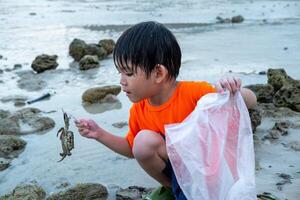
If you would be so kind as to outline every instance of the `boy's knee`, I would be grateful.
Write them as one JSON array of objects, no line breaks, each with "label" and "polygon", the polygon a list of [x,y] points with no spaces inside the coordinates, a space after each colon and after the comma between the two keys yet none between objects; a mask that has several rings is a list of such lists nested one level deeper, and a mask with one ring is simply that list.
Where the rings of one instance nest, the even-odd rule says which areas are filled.
[{"label": "boy's knee", "polygon": [[143,160],[147,159],[151,157],[157,153],[162,154],[164,154],[165,144],[163,137],[159,134],[155,132],[148,130],[142,130],[135,136],[134,143],[132,150],[134,157],[138,160]]}]

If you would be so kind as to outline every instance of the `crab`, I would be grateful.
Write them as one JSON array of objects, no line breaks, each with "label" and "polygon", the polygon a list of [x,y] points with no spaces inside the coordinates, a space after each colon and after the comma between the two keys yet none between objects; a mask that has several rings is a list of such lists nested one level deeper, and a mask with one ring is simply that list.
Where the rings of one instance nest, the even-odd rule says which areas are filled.
[{"label": "crab", "polygon": [[[59,138],[60,138],[63,152],[59,155],[62,156],[61,160],[57,161],[60,162],[67,156],[71,156],[71,151],[74,147],[74,135],[72,131],[69,131],[69,122],[71,117],[69,117],[63,110],[63,115],[64,119],[65,127],[60,128],[57,133],[57,137],[59,136]],[[60,136],[59,135],[60,134]]]}]

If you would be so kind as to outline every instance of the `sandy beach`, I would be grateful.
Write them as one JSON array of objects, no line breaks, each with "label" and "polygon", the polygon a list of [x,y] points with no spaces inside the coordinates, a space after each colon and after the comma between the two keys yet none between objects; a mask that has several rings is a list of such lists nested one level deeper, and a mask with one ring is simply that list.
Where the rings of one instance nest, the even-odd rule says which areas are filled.
[{"label": "sandy beach", "polygon": [[[140,21],[153,20],[166,24],[175,34],[182,49],[183,56],[179,80],[204,80],[213,83],[223,76],[232,75],[240,77],[245,85],[267,83],[267,76],[258,74],[270,68],[284,68],[288,75],[295,79],[300,80],[300,2],[295,0],[231,1],[220,0],[216,1],[201,0],[177,1],[138,1],[57,0],[25,1],[13,0],[0,0],[0,70],[0,99],[12,95],[22,95],[30,100],[48,92],[52,94],[49,99],[20,107],[16,106],[10,101],[6,102],[0,101],[0,109],[13,112],[26,107],[38,108],[55,121],[55,127],[45,134],[33,134],[21,136],[27,143],[25,150],[13,160],[8,168],[0,172],[0,196],[9,192],[20,183],[37,182],[49,195],[67,189],[60,187],[62,183],[68,183],[68,187],[80,183],[94,182],[103,184],[112,190],[118,186],[123,188],[133,185],[152,187],[159,185],[142,171],[136,162],[116,154],[95,141],[81,137],[72,122],[70,128],[75,133],[75,148],[72,152],[72,156],[59,163],[61,149],[61,145],[56,133],[63,125],[62,109],[77,118],[91,118],[98,122],[102,127],[115,134],[125,136],[129,127],[116,128],[111,124],[127,121],[131,104],[124,93],[120,93],[117,97],[120,103],[112,109],[107,104],[90,107],[83,106],[81,97],[84,91],[93,87],[119,84],[119,75],[114,65],[111,55],[100,61],[100,67],[84,71],[78,70],[78,65],[68,53],[69,44],[76,38],[81,39],[88,43],[96,43],[100,40],[110,38],[116,40],[127,27]],[[282,199],[295,200],[300,197],[300,153],[286,148],[281,144],[300,140],[299,129],[300,119],[298,115],[285,118],[296,125],[289,129],[289,134],[274,142],[259,140],[271,129],[278,118],[264,117],[256,132],[258,140],[255,145],[256,156],[260,166],[256,173],[257,192],[271,192]],[[32,90],[20,87],[20,80],[32,72],[31,63],[40,54],[57,55],[59,66],[54,70],[46,71],[31,77],[44,81],[41,88]],[[216,17],[229,18],[241,14],[245,20],[241,24],[217,23]],[[292,175],[291,184],[284,184],[280,191],[276,184],[281,180],[279,173]],[[13,69],[16,64],[20,64],[21,68]]]}]

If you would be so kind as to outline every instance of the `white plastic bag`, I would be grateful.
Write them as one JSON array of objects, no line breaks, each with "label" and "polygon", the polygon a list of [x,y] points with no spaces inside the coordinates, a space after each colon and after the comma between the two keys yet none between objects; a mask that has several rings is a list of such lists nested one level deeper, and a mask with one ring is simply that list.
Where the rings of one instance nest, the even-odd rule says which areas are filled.
[{"label": "white plastic bag", "polygon": [[188,200],[256,200],[255,177],[255,166],[253,142],[253,138],[250,118],[245,104],[239,91],[233,96],[226,92],[224,94],[214,93],[208,94],[204,96],[199,100],[195,109],[182,123],[178,124],[165,125],[167,152],[178,182],[181,188]]}]

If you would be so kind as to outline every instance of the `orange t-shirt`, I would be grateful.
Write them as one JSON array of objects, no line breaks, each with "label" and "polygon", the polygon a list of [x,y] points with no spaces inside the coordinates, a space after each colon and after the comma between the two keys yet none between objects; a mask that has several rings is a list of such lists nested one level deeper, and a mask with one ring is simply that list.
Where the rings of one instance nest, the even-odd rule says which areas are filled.
[{"label": "orange t-shirt", "polygon": [[165,131],[164,126],[168,124],[179,123],[183,121],[194,109],[196,105],[198,100],[203,96],[208,93],[212,93],[216,91],[214,87],[210,84],[206,82],[181,81],[178,84],[176,89],[169,100],[163,104],[159,106],[154,106],[150,105],[147,99],[141,101],[133,104],[130,110],[129,127],[129,131],[126,137],[132,149],[133,145],[134,137],[142,130],[150,130],[164,135]]}]

